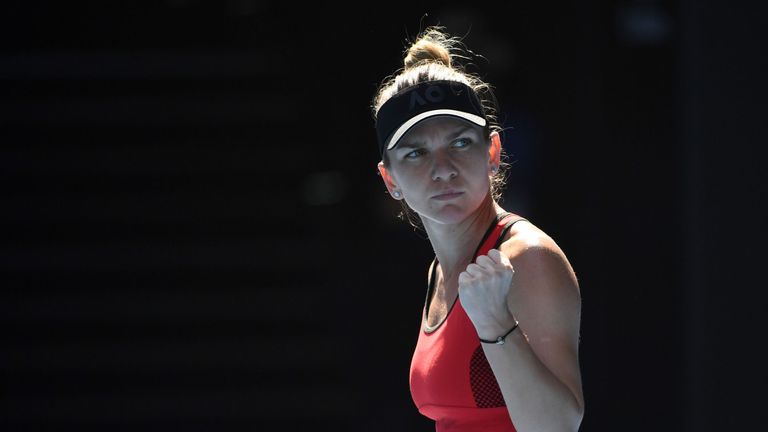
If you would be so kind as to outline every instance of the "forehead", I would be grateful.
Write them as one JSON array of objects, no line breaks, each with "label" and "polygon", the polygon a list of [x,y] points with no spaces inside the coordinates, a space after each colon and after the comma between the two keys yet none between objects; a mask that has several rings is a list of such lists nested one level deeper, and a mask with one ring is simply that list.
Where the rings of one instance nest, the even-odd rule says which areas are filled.
[{"label": "forehead", "polygon": [[437,116],[426,119],[413,126],[401,139],[398,143],[397,148],[402,144],[429,141],[435,139],[442,139],[454,137],[464,133],[471,133],[482,134],[483,128],[465,120],[456,117],[446,116]]}]

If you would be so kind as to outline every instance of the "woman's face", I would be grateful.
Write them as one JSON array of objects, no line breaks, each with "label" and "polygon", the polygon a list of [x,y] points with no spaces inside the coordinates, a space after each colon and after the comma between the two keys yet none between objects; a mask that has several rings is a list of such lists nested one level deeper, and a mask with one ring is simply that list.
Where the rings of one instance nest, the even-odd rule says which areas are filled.
[{"label": "woman's face", "polygon": [[423,218],[427,218],[439,223],[455,223],[463,220],[474,212],[486,198],[490,191],[490,171],[493,160],[489,151],[488,137],[484,136],[483,128],[459,119],[448,117],[435,117],[422,122],[405,134],[394,149],[388,151],[389,160],[388,175],[383,175],[390,191],[395,189],[401,193],[407,204]]}]

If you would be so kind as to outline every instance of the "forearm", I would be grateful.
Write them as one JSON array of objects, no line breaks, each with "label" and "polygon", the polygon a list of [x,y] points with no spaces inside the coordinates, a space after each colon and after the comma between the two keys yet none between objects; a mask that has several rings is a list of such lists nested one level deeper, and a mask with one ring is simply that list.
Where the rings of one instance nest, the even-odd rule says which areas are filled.
[{"label": "forearm", "polygon": [[519,432],[535,431],[540,432],[578,431],[583,415],[583,402],[579,396],[559,379],[538,359],[519,328],[509,335],[503,345],[482,344],[484,352],[497,380],[515,428]]}]

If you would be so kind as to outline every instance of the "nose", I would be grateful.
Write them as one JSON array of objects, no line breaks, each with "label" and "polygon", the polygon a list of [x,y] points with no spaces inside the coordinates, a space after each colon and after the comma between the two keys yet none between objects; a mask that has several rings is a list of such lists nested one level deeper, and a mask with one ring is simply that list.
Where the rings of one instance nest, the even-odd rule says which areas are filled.
[{"label": "nose", "polygon": [[433,157],[432,178],[434,181],[443,180],[449,180],[457,176],[458,173],[456,167],[448,156],[440,154],[440,152],[436,152],[434,159]]}]

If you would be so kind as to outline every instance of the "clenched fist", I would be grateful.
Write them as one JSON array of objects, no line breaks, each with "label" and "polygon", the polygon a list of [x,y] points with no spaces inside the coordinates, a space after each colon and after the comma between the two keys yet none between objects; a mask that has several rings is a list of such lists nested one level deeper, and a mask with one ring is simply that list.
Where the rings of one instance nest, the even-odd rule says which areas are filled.
[{"label": "clenched fist", "polygon": [[476,329],[480,338],[492,340],[503,334],[515,324],[515,319],[508,307],[507,298],[512,285],[514,270],[507,256],[503,254],[497,249],[491,249],[487,255],[478,256],[474,263],[469,264],[464,272],[460,273],[458,279],[460,300],[463,307]]}]

